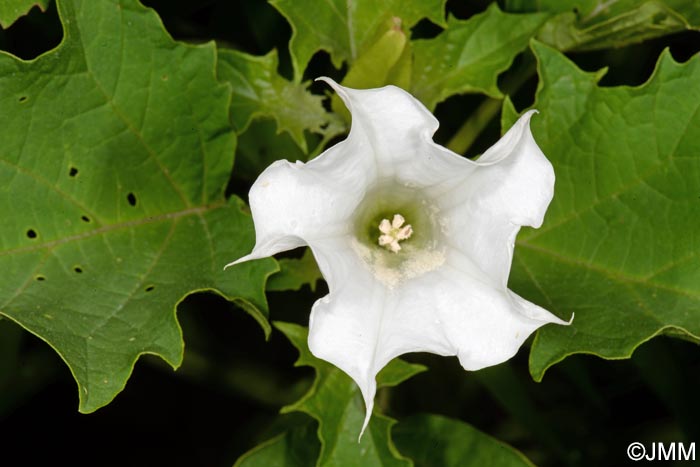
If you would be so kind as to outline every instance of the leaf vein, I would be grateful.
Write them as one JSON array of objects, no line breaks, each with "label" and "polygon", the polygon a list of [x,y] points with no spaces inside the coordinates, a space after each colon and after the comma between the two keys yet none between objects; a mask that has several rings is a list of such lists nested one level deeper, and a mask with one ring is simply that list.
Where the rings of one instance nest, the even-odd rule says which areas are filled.
[{"label": "leaf vein", "polygon": [[108,94],[96,77],[92,70],[88,69],[88,73],[93,80],[97,89],[103,96],[107,104],[111,107],[115,114],[124,124],[131,133],[135,136],[137,140],[146,151],[148,155],[156,164],[165,178],[171,185],[186,207],[191,207],[191,204],[180,188],[175,182],[167,169],[159,158],[154,150],[147,144],[142,135],[116,104],[113,97]]},{"label": "leaf vein", "polygon": [[68,243],[82,240],[114,231],[151,224],[184,217],[192,215],[197,215],[220,208],[224,206],[223,202],[208,205],[188,208],[184,210],[171,212],[130,221],[107,225],[103,227],[35,245],[21,247],[0,251],[0,257],[5,256],[22,253],[47,249],[50,250],[58,246]]},{"label": "leaf vein", "polygon": [[567,257],[555,251],[525,242],[520,241],[516,244],[521,247],[529,249],[538,253],[545,254],[562,263],[578,266],[586,270],[599,273],[607,277],[612,280],[625,284],[636,284],[651,287],[684,296],[694,300],[700,301],[700,292],[681,289],[677,287],[647,281],[643,278],[633,277],[615,272],[590,262],[574,258]]},{"label": "leaf vein", "polygon": [[[170,228],[161,245],[147,269],[142,275],[140,279],[136,281],[135,285],[130,292],[126,294],[126,298],[118,304],[115,305],[110,313],[97,323],[93,328],[90,334],[94,335],[96,331],[102,328],[121,311],[128,302],[132,299],[135,294],[142,286],[160,260],[171,240],[178,224],[180,218],[171,218],[172,222]],[[130,325],[132,324],[126,321],[125,323]]]}]

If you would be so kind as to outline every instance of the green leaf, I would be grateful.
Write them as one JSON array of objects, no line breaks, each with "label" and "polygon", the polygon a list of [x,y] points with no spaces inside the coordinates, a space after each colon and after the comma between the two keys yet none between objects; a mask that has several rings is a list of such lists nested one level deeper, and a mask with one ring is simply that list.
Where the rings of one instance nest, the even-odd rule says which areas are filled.
[{"label": "green leaf", "polygon": [[550,15],[546,13],[524,14],[502,13],[494,2],[485,12],[476,15],[467,20],[449,18],[447,28],[444,32],[432,39],[414,41],[414,63],[411,92],[431,110],[440,102],[453,94],[471,92],[485,93],[493,97],[502,97],[497,85],[498,75],[509,67],[516,55],[526,48],[530,39]]},{"label": "green leaf", "polygon": [[410,28],[420,20],[426,18],[439,25],[444,25],[444,8],[445,0],[329,0],[322,2],[311,0],[271,0],[272,5],[289,21],[293,31],[290,43],[290,51],[296,82],[300,81],[303,71],[311,58],[317,51],[324,50],[328,52],[335,67],[340,68],[343,62],[353,63],[364,51],[374,43],[381,28],[392,18],[398,18],[406,29]]},{"label": "green leaf", "polygon": [[693,0],[621,0],[613,2],[603,2],[599,0],[511,0],[506,2],[506,10],[511,11],[546,11],[560,14],[547,23],[539,34],[538,39],[560,50],[592,50],[623,46],[684,30],[700,28],[700,3]]},{"label": "green leaf", "polygon": [[319,449],[315,423],[311,422],[294,427],[264,442],[242,455],[233,467],[308,467],[314,463],[318,457]]},{"label": "green leaf", "polygon": [[[386,29],[355,61],[349,68],[347,73],[342,81],[342,85],[352,88],[361,89],[377,88],[390,84],[406,89],[410,88],[410,83],[412,64],[412,52],[407,34],[402,28],[400,22],[395,17],[386,23]],[[333,93],[331,100],[333,111],[342,116],[346,122],[351,122],[351,115],[338,95]]]},{"label": "green leaf", "polygon": [[694,30],[700,28],[700,4],[695,0],[663,0],[664,3],[682,15]]},{"label": "green leaf", "polygon": [[232,167],[235,136],[227,119],[231,89],[215,80],[216,51],[213,44],[195,47],[171,41],[157,16],[134,0],[96,1],[59,0],[58,11],[65,30],[61,46],[29,63],[0,53],[0,214],[4,220],[0,229],[0,313],[50,344],[67,363],[79,386],[81,412],[91,412],[108,403],[124,386],[139,355],[154,353],[176,368],[182,360],[183,344],[174,306],[192,291],[211,290],[237,302],[266,327],[266,304],[263,290],[266,277],[277,269],[273,260],[261,261],[223,271],[224,264],[248,252],[253,242],[253,228],[242,200],[225,201],[224,192]]},{"label": "green leaf", "polygon": [[[345,86],[362,89],[380,87],[390,83],[407,89],[410,84],[410,75],[406,76],[400,73],[405,67],[405,53],[408,42],[407,32],[402,29],[402,25],[395,17],[386,23],[385,30],[376,40],[372,41],[362,54],[360,54],[350,67],[342,82]],[[398,70],[393,69],[398,65]]]},{"label": "green leaf", "polygon": [[293,140],[288,132],[277,134],[277,124],[274,120],[261,118],[252,121],[246,130],[238,136],[235,165],[234,177],[245,180],[249,183],[257,178],[264,169],[274,162],[283,158],[291,162],[298,160],[305,161],[309,158]]},{"label": "green leaf", "polygon": [[301,258],[283,258],[278,261],[280,267],[280,271],[269,278],[266,288],[269,291],[296,291],[300,290],[302,286],[308,284],[312,292],[315,291],[317,282],[323,278],[312,253],[308,247]]},{"label": "green leaf", "polygon": [[[676,63],[667,51],[662,54],[652,77],[642,87],[598,87],[597,82],[604,73],[584,73],[560,53],[533,41],[541,82],[534,107],[543,112],[532,120],[534,137],[553,165],[557,179],[554,198],[541,229],[523,231],[518,239],[511,278],[511,288],[562,317],[576,313],[572,326],[546,326],[537,333],[530,356],[530,371],[539,381],[548,367],[574,353],[588,353],[612,359],[629,357],[637,346],[658,334],[673,332],[698,341],[700,332],[700,192],[700,54],[683,64]],[[503,111],[505,129],[515,119],[510,105]]]},{"label": "green leaf", "polygon": [[[321,452],[317,462],[317,466],[341,465],[376,466],[406,466],[411,464],[397,452],[390,437],[391,428],[395,421],[375,412],[360,442],[357,438],[365,416],[365,408],[359,389],[349,376],[336,367],[313,356],[307,348],[308,329],[291,323],[274,322],[274,326],[281,331],[299,351],[300,355],[296,366],[312,366],[316,372],[316,378],[308,393],[296,403],[283,408],[282,412],[300,411],[306,413],[318,421],[318,436],[321,442]],[[377,376],[377,388],[396,386],[412,376],[425,370],[423,366],[409,363],[395,358]]]},{"label": "green leaf", "polygon": [[394,440],[400,451],[410,457],[418,467],[475,467],[488,466],[511,467],[533,467],[533,465],[522,453],[463,422],[438,415],[416,415],[401,421],[393,429]]},{"label": "green leaf", "polygon": [[700,6],[695,0],[617,0],[613,2],[606,0],[505,0],[505,9],[509,11],[521,12],[544,11],[556,13],[573,12],[578,13],[582,24],[591,25],[607,21],[645,4],[655,3],[659,5],[666,5],[684,16],[692,23],[697,23]]},{"label": "green leaf", "polygon": [[294,140],[304,153],[308,152],[306,140],[304,134],[305,130],[323,135],[327,140],[345,131],[345,125],[337,116],[326,111],[322,104],[323,96],[312,95],[307,89],[308,83],[298,84],[287,81],[277,73],[278,61],[277,52],[273,50],[265,56],[255,56],[233,50],[219,49],[217,68],[220,80],[231,84],[233,90],[230,117],[238,133],[245,131],[253,119],[261,116],[274,118],[277,124],[278,132],[287,132]]},{"label": "green leaf", "polygon": [[34,6],[39,7],[42,11],[46,11],[50,0],[3,0],[0,3],[0,27],[7,29],[10,26],[20,17],[27,14]]}]

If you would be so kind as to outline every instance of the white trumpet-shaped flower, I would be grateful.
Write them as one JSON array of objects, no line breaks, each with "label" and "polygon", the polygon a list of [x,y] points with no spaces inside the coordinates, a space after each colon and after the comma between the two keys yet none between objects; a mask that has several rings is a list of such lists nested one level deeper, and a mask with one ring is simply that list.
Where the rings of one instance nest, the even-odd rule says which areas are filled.
[{"label": "white trumpet-shaped flower", "polygon": [[394,86],[364,90],[349,89],[323,77],[336,91],[352,113],[352,127],[348,138],[307,163],[278,161],[266,169],[252,186],[249,199],[256,230],[256,244],[252,253],[230,264],[261,258],[305,245],[310,246],[331,292],[312,306],[309,327],[309,348],[314,355],[339,367],[357,382],[366,403],[365,429],[373,408],[377,373],[393,358],[409,352],[429,352],[445,356],[456,355],[465,370],[477,370],[510,359],[530,334],[546,323],[568,324],[544,309],[521,298],[507,288],[515,238],[521,226],[539,227],[553,195],[554,175],[552,167],[535,142],[528,126],[533,110],[523,115],[513,127],[474,163],[432,142],[438,123],[428,110],[408,93]]}]

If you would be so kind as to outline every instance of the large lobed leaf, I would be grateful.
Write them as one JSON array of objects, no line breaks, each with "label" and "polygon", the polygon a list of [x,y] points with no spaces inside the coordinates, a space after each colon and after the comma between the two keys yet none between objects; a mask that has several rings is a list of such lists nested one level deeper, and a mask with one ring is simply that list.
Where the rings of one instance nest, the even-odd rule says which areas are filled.
[{"label": "large lobed leaf", "polygon": [[518,14],[503,13],[496,4],[492,4],[487,10],[466,20],[449,18],[446,31],[432,39],[414,41],[414,62],[411,91],[418,98],[430,109],[434,109],[439,102],[454,94],[469,92],[479,92],[495,97],[501,97],[497,84],[498,75],[509,67],[516,55],[526,48],[529,40],[550,16],[548,13]]},{"label": "large lobed leaf", "polygon": [[551,19],[543,28],[538,37],[542,41],[561,50],[592,50],[623,46],[684,30],[700,28],[700,3],[695,0],[618,0],[614,1],[600,0],[506,0],[506,10],[511,11],[545,11],[559,14]]},{"label": "large lobed leaf", "polygon": [[279,132],[285,131],[291,136],[304,153],[308,152],[306,139],[304,134],[307,130],[324,136],[324,141],[340,133],[345,129],[341,120],[335,115],[326,111],[322,104],[323,97],[310,94],[307,90],[307,85],[289,82],[277,73],[278,61],[276,50],[262,56],[255,56],[233,50],[219,49],[217,64],[219,79],[232,85],[233,97],[231,108],[231,119],[239,133],[245,131],[255,117],[267,117],[274,118]]},{"label": "large lobed leaf", "polygon": [[377,35],[383,33],[382,27],[393,18],[398,18],[405,28],[410,28],[423,18],[427,18],[439,25],[444,25],[444,0],[326,0],[321,2],[313,0],[271,0],[271,2],[290,23],[293,31],[290,43],[290,51],[296,81],[300,80],[306,66],[313,55],[320,50],[328,52],[334,65],[338,68],[346,61],[352,63],[377,39]]},{"label": "large lobed leaf", "polygon": [[[606,88],[596,85],[603,73],[583,73],[562,54],[533,41],[541,81],[535,104],[542,113],[531,122],[535,138],[554,166],[557,179],[554,198],[541,230],[522,232],[518,239],[511,278],[511,288],[560,315],[577,314],[570,327],[545,327],[537,333],[530,356],[531,374],[539,381],[548,367],[573,353],[589,353],[608,358],[627,358],[638,345],[663,332],[695,340],[700,339],[700,120],[700,54],[680,65],[665,51],[660,58],[653,76],[643,86]],[[504,110],[504,129],[516,118],[509,105]]]},{"label": "large lobed leaf", "polygon": [[[393,425],[391,432],[392,438],[400,452],[407,457],[418,467],[480,467],[484,466],[513,467],[533,467],[533,465],[521,452],[461,421],[437,415],[420,414],[412,416]],[[282,467],[307,467],[314,464],[314,459],[318,458],[318,446],[312,423],[299,425],[264,442],[245,454],[236,462],[235,467],[267,467],[272,465]],[[377,465],[364,459],[349,455],[335,461],[330,465],[355,466]]]},{"label": "large lobed leaf", "polygon": [[308,419],[306,423],[302,422],[263,442],[241,456],[237,460],[233,467],[309,467],[315,464],[318,457],[320,444],[317,438],[316,427],[312,420]]},{"label": "large lobed leaf", "polygon": [[264,279],[277,268],[272,261],[252,263],[223,273],[222,264],[247,252],[253,243],[252,225],[241,200],[225,201],[224,190],[232,167],[235,136],[228,119],[230,89],[216,80],[214,44],[195,47],[175,43],[170,39],[156,15],[133,0],[110,1],[66,0],[57,2],[65,36],[61,46],[28,63],[0,52],[0,211],[3,221],[0,231],[0,313],[50,344],[66,362],[79,385],[80,411],[90,412],[106,404],[122,389],[141,353],[158,354],[175,368],[182,361],[182,333],[175,317],[175,305],[193,290],[213,290],[239,303],[265,326]]},{"label": "large lobed leaf", "polygon": [[[490,465],[513,467],[532,467],[533,465],[522,453],[461,421],[430,414],[415,415],[399,422],[375,413],[362,440],[358,443],[356,435],[364,416],[361,396],[351,379],[335,367],[312,356],[307,347],[308,329],[294,324],[276,322],[275,326],[287,336],[300,353],[297,365],[312,366],[316,371],[316,379],[309,392],[299,402],[283,409],[283,412],[300,411],[310,415],[319,423],[315,435],[312,430],[314,423],[298,423],[286,431],[260,444],[239,458],[235,467],[265,467],[272,465],[289,467],[324,466],[407,466],[464,467]],[[425,368],[395,359],[378,376],[378,386],[383,387],[398,385]],[[317,446],[320,439],[321,445],[320,454]]]},{"label": "large lobed leaf", "polygon": [[[487,10],[466,20],[460,20],[453,17],[448,18],[445,30],[434,38],[408,41],[406,33],[399,23],[389,23],[384,33],[374,38],[364,50],[351,64],[342,84],[349,87],[370,88],[393,84],[409,90],[430,109],[434,109],[438,103],[455,94],[470,92],[482,93],[495,97],[502,97],[497,85],[497,78],[527,46],[530,39],[552,14],[547,13],[515,14],[503,12],[493,3]],[[339,98],[333,96],[334,110],[350,118]]]},{"label": "large lobed leaf", "polygon": [[[358,444],[358,435],[365,416],[364,403],[358,387],[351,378],[335,366],[314,357],[307,348],[308,329],[291,323],[275,322],[274,326],[282,332],[298,350],[300,355],[296,366],[312,366],[316,372],[316,378],[308,393],[299,401],[283,409],[283,413],[295,411],[306,413],[318,421],[318,437],[321,443],[321,449],[316,462],[317,466],[346,465],[379,466],[410,466],[410,462],[399,454],[391,439],[390,433],[395,421],[375,412],[362,438]],[[425,370],[424,366],[408,363],[399,359],[395,359],[381,371],[377,378],[378,388],[395,386],[416,374]],[[270,447],[276,451],[280,449],[279,441],[285,442],[291,434],[270,442]],[[257,455],[270,455],[270,451],[256,449]],[[257,462],[245,465],[262,465]]]},{"label": "large lobed leaf", "polygon": [[521,453],[510,446],[495,439],[460,421],[437,415],[415,415],[397,424],[393,431],[395,443],[401,452],[411,458],[418,467],[478,467],[487,466],[510,467],[533,467],[532,463]]}]

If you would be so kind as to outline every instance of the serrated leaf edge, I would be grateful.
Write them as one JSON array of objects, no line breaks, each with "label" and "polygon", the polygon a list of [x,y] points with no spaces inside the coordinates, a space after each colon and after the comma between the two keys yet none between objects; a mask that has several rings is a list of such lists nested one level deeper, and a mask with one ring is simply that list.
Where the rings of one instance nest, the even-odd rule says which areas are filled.
[{"label": "serrated leaf edge", "polygon": [[[578,351],[564,352],[560,355],[552,358],[539,367],[535,366],[533,352],[541,338],[542,330],[538,330],[533,340],[528,358],[530,374],[534,381],[541,382],[548,369],[570,356],[578,354],[591,355],[608,360],[621,360],[630,358],[638,347],[669,330],[673,330],[685,335],[694,341],[700,341],[700,335],[696,335],[681,326],[671,325],[664,325],[626,350],[623,354],[609,355],[602,352],[586,351]],[[657,60],[653,71],[649,78],[642,84],[635,86],[624,85],[614,87],[616,88],[640,90],[651,84],[656,78],[663,66],[682,66],[683,64],[676,61],[670,53],[670,49],[665,47]],[[559,53],[556,49],[533,38],[530,41],[530,47],[537,60],[537,70],[539,79],[534,102],[538,102],[544,83],[541,78],[543,74],[542,65],[542,60],[537,53],[537,48],[543,48]],[[592,83],[595,87],[607,71],[607,66],[593,72],[587,72],[581,69],[569,59],[565,57],[563,58],[574,67],[583,75],[592,79]],[[533,249],[526,241],[532,237],[529,236],[523,240],[516,241],[516,246]],[[567,218],[562,222],[551,226],[547,226],[547,230],[562,224],[571,219]],[[544,231],[537,231],[531,235],[535,236],[541,235]]]}]

